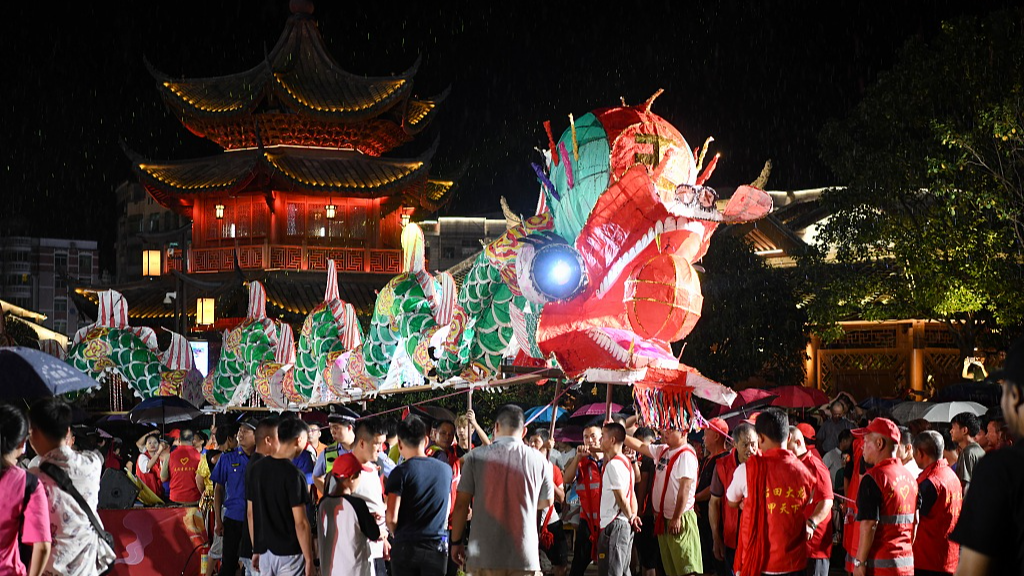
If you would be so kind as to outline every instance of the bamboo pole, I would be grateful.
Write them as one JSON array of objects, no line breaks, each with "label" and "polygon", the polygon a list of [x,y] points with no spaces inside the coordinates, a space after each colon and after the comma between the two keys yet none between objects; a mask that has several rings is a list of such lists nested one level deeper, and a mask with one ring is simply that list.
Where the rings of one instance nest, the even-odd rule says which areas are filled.
[{"label": "bamboo pole", "polygon": [[[483,385],[478,385],[465,382],[460,382],[441,386],[425,385],[382,390],[376,393],[381,396],[397,394],[403,394],[439,390],[450,390],[468,389],[472,394],[472,390],[479,388],[485,388],[502,387],[527,383],[532,383],[547,377],[545,368],[529,373],[521,374],[508,378],[491,381]],[[237,412],[260,412],[281,411],[278,409],[273,409],[263,406],[254,407],[244,406],[231,406],[224,409],[214,409],[210,412],[232,411]],[[361,401],[365,398],[354,398],[349,400],[329,403],[313,403],[295,410],[302,411],[327,407],[333,404],[344,404]]]},{"label": "bamboo pole", "polygon": [[613,385],[607,382],[606,387],[605,416],[605,422],[609,421],[611,416],[612,410],[612,395]]},{"label": "bamboo pole", "polygon": [[560,380],[556,380],[553,399],[554,404],[550,406],[551,416],[549,426],[549,435],[552,439],[555,431],[558,407],[557,400],[559,398],[562,381]]}]

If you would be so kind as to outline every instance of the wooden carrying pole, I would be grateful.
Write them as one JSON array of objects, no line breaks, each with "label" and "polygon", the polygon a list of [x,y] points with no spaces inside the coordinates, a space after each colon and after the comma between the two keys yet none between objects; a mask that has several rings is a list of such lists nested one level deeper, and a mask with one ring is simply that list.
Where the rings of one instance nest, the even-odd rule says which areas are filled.
[{"label": "wooden carrying pole", "polygon": [[612,409],[612,395],[613,385],[610,383],[606,383],[606,392],[605,415],[605,422],[607,422],[611,419]]},{"label": "wooden carrying pole", "polygon": [[551,412],[551,416],[549,426],[549,437],[553,438],[555,430],[556,424],[558,406],[557,401],[560,395],[561,384],[561,380],[556,380],[553,399],[554,397],[553,404],[550,408]]}]

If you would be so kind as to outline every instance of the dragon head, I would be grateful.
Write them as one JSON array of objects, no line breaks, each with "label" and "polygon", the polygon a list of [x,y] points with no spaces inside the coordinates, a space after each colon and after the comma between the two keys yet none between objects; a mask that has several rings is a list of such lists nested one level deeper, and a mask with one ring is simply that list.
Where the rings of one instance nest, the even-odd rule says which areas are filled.
[{"label": "dragon head", "polygon": [[700,316],[703,299],[694,263],[705,255],[711,237],[719,224],[752,220],[770,212],[771,197],[757,188],[742,185],[721,212],[716,191],[704,185],[718,161],[717,155],[704,167],[704,152],[692,149],[677,129],[649,109],[654,98],[641,105],[601,109],[575,119],[556,144],[552,139],[545,169],[535,166],[544,194],[541,213],[505,235],[518,235],[514,274],[501,274],[528,303],[523,310],[513,310],[513,323],[534,320],[537,328],[516,331],[536,338],[519,344],[528,355],[554,357],[567,376],[602,382],[676,384],[693,385],[699,373],[678,363],[669,345],[688,336]]}]

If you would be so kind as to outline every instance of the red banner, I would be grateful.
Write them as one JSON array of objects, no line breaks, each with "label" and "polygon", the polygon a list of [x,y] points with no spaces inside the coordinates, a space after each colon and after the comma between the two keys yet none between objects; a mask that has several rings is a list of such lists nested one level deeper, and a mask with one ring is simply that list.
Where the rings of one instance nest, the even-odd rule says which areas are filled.
[{"label": "red banner", "polygon": [[99,515],[106,530],[114,536],[117,559],[111,575],[145,574],[175,576],[182,574],[195,575],[200,572],[202,550],[195,548],[206,544],[207,538],[203,517],[196,507],[173,507],[169,508],[140,508],[125,510],[99,510]]}]

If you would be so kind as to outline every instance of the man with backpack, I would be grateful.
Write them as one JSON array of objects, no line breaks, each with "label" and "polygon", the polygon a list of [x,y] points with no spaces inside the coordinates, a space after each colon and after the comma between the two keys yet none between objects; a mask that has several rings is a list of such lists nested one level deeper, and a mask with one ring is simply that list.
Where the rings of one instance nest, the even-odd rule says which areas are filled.
[{"label": "man with backpack", "polygon": [[50,519],[52,538],[52,551],[45,572],[66,576],[95,576],[109,569],[115,559],[111,536],[104,531],[96,513],[103,459],[98,453],[91,451],[76,452],[71,445],[70,425],[72,418],[72,408],[60,398],[48,397],[38,401],[30,408],[30,443],[38,455],[30,464],[30,471],[39,477],[50,503]]}]

